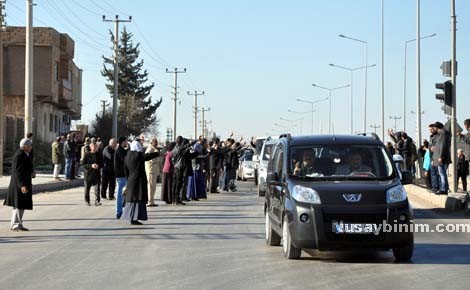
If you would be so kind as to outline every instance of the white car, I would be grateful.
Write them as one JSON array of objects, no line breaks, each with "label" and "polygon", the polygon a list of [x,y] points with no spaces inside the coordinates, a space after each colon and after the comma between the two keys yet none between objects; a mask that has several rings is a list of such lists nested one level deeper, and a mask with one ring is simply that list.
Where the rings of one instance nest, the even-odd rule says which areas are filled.
[{"label": "white car", "polygon": [[246,181],[249,179],[254,179],[255,177],[255,163],[253,160],[253,152],[251,151],[246,151],[240,159],[240,164],[238,170],[238,180],[241,180]]},{"label": "white car", "polygon": [[259,163],[258,168],[258,195],[260,196],[264,196],[266,191],[266,184],[267,170],[268,164],[273,147],[275,143],[275,139],[268,137],[265,141],[261,150]]}]

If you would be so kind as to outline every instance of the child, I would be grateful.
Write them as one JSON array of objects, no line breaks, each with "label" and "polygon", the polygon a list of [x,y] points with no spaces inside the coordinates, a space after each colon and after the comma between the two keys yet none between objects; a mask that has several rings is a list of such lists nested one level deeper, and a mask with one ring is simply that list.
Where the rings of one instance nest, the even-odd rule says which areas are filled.
[{"label": "child", "polygon": [[467,177],[469,174],[469,161],[465,159],[465,156],[462,149],[458,149],[457,152],[458,161],[457,166],[457,181],[458,183],[460,178],[462,179],[463,191],[466,192],[467,190]]}]

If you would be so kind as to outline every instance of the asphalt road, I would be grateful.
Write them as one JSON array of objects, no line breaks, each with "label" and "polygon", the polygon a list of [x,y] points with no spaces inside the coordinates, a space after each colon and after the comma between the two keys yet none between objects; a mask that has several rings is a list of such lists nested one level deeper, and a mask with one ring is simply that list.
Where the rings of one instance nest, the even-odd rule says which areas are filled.
[{"label": "asphalt road", "polygon": [[[240,192],[227,194],[209,195],[209,199],[178,207],[163,205],[150,209],[149,219],[144,226],[132,226],[127,222],[115,220],[112,201],[105,201],[102,207],[84,206],[81,188],[59,192],[34,195],[35,209],[25,213],[24,225],[32,231],[18,233],[9,231],[10,208],[0,206],[0,289],[7,289],[230,289],[464,289],[470,289],[470,233],[450,233],[415,234],[415,254],[412,263],[395,263],[391,252],[358,252],[350,253],[326,252],[303,253],[300,261],[289,261],[283,258],[281,247],[267,247],[264,240],[263,200],[257,197],[252,182],[240,184]],[[458,214],[450,215],[415,209],[416,222],[443,223],[469,223]]]}]

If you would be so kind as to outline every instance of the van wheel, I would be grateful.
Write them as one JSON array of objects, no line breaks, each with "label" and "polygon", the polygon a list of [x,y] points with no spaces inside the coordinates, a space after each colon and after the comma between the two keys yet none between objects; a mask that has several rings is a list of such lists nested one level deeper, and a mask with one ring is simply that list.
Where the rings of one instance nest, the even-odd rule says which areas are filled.
[{"label": "van wheel", "polygon": [[272,246],[279,246],[281,242],[281,237],[272,229],[272,225],[270,220],[269,218],[269,214],[266,210],[265,223],[265,237],[267,245]]},{"label": "van wheel", "polygon": [[393,248],[393,253],[396,261],[401,261],[403,262],[411,260],[411,259],[413,255],[414,246],[414,242],[412,241],[411,243],[403,247],[397,248]]},{"label": "van wheel", "polygon": [[260,185],[258,183],[258,196],[260,197],[264,197],[266,192],[267,191],[263,191],[260,189]]},{"label": "van wheel", "polygon": [[288,259],[299,259],[301,255],[301,249],[295,247],[292,243],[292,241],[288,227],[288,224],[287,217],[284,217],[283,222],[282,232],[283,234],[282,240],[283,250],[284,256]]}]

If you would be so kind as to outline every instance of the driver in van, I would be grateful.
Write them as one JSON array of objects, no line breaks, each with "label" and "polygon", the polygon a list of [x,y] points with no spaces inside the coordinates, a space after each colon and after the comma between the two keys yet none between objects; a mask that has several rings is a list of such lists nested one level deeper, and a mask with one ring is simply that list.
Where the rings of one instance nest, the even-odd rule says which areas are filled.
[{"label": "driver in van", "polygon": [[314,168],[314,153],[313,151],[309,149],[304,151],[302,157],[302,161],[297,162],[294,169],[294,175],[297,176],[307,176],[312,174],[316,172]]},{"label": "driver in van", "polygon": [[349,164],[345,164],[338,166],[336,171],[336,175],[348,175],[361,172],[362,173],[371,173],[372,169],[368,166],[363,164],[363,162],[362,157],[360,153],[356,151],[357,152],[351,152],[349,158]]}]

